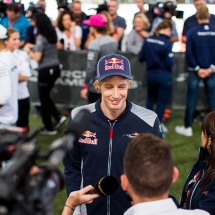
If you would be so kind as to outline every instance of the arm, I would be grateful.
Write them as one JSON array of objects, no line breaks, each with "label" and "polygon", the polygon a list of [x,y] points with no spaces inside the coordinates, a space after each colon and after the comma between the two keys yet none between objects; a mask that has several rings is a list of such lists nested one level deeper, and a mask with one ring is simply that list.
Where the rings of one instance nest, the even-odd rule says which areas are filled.
[{"label": "arm", "polygon": [[193,41],[194,39],[192,38],[192,34],[189,33],[187,36],[186,49],[186,58],[188,62],[189,67],[193,68],[194,70],[194,71],[198,72],[198,71],[200,68],[196,61],[194,53],[195,44],[194,46]]},{"label": "arm", "polygon": [[29,21],[26,19],[24,23],[21,31],[20,34],[21,41],[22,45],[24,45],[25,37],[27,30],[30,25]]},{"label": "arm", "polygon": [[117,42],[119,42],[123,36],[124,32],[126,28],[126,23],[124,18],[122,18],[119,23],[117,29]]},{"label": "arm", "polygon": [[186,36],[188,28],[187,23],[187,18],[184,23],[182,34],[182,42],[186,43],[187,37]]},{"label": "arm", "polygon": [[20,70],[18,81],[19,79],[19,82],[27,81],[30,76],[31,76],[30,67],[30,61],[29,57],[26,52],[24,52],[24,51],[18,54],[22,55],[21,61],[19,62],[18,67],[19,72]]},{"label": "arm", "polygon": [[82,189],[77,191],[71,192],[66,202],[63,210],[62,215],[73,215],[73,213],[76,207],[79,205],[87,203],[92,203],[94,199],[99,197],[100,196],[96,194],[90,195],[92,194],[85,194],[93,187],[90,185]]},{"label": "arm", "polygon": [[29,52],[30,59],[31,58],[37,61],[37,62],[41,62],[40,61],[42,57],[42,53],[40,52],[33,52],[31,49]]},{"label": "arm", "polygon": [[139,51],[140,51],[140,47],[135,46],[135,40],[134,36],[135,32],[132,30],[128,36],[127,39],[127,51],[133,53],[133,54],[138,55]]},{"label": "arm", "polygon": [[162,140],[163,138],[163,131],[162,131],[160,123],[158,117],[156,117],[153,128],[153,134],[156,136],[161,138]]},{"label": "arm", "polygon": [[[84,45],[84,49],[88,49],[88,47],[90,43],[91,42],[95,39],[93,35],[89,32],[88,35],[87,39]],[[117,38],[118,38],[118,37],[117,36]]]},{"label": "arm", "polygon": [[174,55],[172,52],[172,44],[171,44],[168,42],[166,51],[165,56],[166,54],[165,59],[165,64],[167,69],[170,70],[171,70],[172,67],[174,62],[174,57],[173,59]]},{"label": "arm", "polygon": [[28,51],[30,59],[31,58],[37,61],[37,62],[41,62],[40,61],[42,57],[42,54],[44,50],[45,46],[45,42],[46,42],[43,38],[43,37],[39,35],[36,41],[36,44],[34,48],[34,51],[31,50],[33,49],[29,49]]},{"label": "arm", "polygon": [[173,25],[172,23],[173,29],[172,30],[172,34],[170,38],[170,40],[172,43],[177,42],[178,42],[178,33],[176,27],[176,25],[174,21],[172,21]]},{"label": "arm", "polygon": [[[80,189],[81,185],[81,178],[82,180],[81,171],[81,164],[82,158],[81,154],[80,145],[77,141],[74,145],[73,151],[66,156],[63,161],[64,167],[65,167],[64,172],[65,176],[66,188],[68,197],[70,193],[70,192],[75,191]],[[71,121],[71,118],[70,119]]]},{"label": "arm", "polygon": [[4,65],[1,61],[0,63],[0,108],[5,104],[6,104],[7,101],[10,97],[12,92],[11,83],[9,72],[10,72]]},{"label": "arm", "polygon": [[74,31],[74,40],[76,48],[80,48],[82,39],[82,30],[80,26],[75,26]]},{"label": "arm", "polygon": [[147,44],[147,40],[145,40],[143,44],[142,48],[139,54],[139,61],[142,62],[146,61],[146,54]]}]

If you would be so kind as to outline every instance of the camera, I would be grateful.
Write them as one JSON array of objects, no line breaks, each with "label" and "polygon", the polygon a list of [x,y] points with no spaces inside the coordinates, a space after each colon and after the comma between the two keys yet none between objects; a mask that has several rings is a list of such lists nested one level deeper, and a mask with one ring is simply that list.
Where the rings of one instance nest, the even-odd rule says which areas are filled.
[{"label": "camera", "polygon": [[[66,139],[59,138],[52,143],[47,151],[42,153],[40,151],[37,142],[34,138],[40,131],[40,128],[33,128],[30,132],[23,134],[5,128],[0,131],[0,154],[1,160],[11,158],[9,162],[3,169],[0,169],[0,215],[53,215],[53,200],[56,195],[64,186],[64,178],[59,166],[63,159],[72,151],[74,144],[85,130],[87,129],[91,119],[91,113],[87,110],[81,110],[70,122],[65,133]],[[44,163],[37,167],[38,159],[41,163],[42,159]],[[35,175],[31,173],[34,168],[38,170]],[[7,156],[1,157],[6,153]]]},{"label": "camera", "polygon": [[177,18],[181,18],[182,20],[184,12],[182,11],[180,11],[176,10],[177,6],[175,2],[169,1],[166,2],[157,2],[156,4],[150,5],[149,6],[149,10],[152,14],[153,18],[157,18],[155,17],[160,16],[161,18],[165,18],[165,13],[167,12],[171,14],[171,16],[175,16]]}]

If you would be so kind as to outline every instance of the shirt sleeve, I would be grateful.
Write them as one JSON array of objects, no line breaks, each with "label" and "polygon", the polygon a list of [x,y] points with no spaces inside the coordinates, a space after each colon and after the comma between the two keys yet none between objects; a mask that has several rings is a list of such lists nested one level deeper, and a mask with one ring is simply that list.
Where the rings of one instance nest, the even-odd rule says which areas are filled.
[{"label": "shirt sleeve", "polygon": [[18,67],[19,72],[19,76],[20,75],[24,76],[29,77],[31,76],[30,67],[30,59],[26,52],[23,51],[23,52],[19,54],[23,54],[22,55],[20,62],[17,67]]},{"label": "shirt sleeve", "polygon": [[88,85],[89,85],[90,81],[91,81],[95,78],[96,74],[96,68],[99,58],[99,49],[93,46],[95,45],[91,42],[89,45],[89,48],[87,56],[87,60],[86,73],[85,84]]},{"label": "shirt sleeve", "polygon": [[169,41],[169,43],[167,43],[167,46],[165,56],[166,54],[165,60],[165,64],[167,69],[170,70],[171,70],[174,62],[174,57],[173,59],[174,55],[172,51],[172,45]]},{"label": "shirt sleeve", "polygon": [[143,44],[141,50],[139,54],[139,61],[142,62],[146,61],[146,57],[147,43],[147,39],[146,39]]},{"label": "shirt sleeve", "polygon": [[121,18],[118,23],[117,26],[118,27],[122,27],[120,28],[126,29],[127,26],[126,23],[125,19],[121,17]]},{"label": "shirt sleeve", "polygon": [[82,30],[80,26],[75,26],[74,31],[74,37],[77,38],[82,38]]},{"label": "shirt sleeve", "polygon": [[[64,168],[66,186],[67,194],[68,195],[73,191],[80,190],[81,186],[81,178],[82,180],[81,172],[81,168],[82,158],[81,154],[80,145],[77,141],[74,145],[74,147],[71,153],[68,154],[63,161],[63,162],[65,169]],[[72,120],[71,118],[70,116],[70,120]]]},{"label": "shirt sleeve", "polygon": [[39,35],[36,41],[36,45],[35,46],[34,51],[37,52],[43,53],[45,46],[45,39],[40,35]]},{"label": "shirt sleeve", "polygon": [[8,68],[1,62],[0,63],[0,104],[2,105],[6,104],[7,101],[10,97],[12,92],[10,76],[10,72]]},{"label": "shirt sleeve", "polygon": [[158,117],[156,117],[153,128],[153,134],[156,136],[161,138],[162,140],[163,138],[163,132],[159,121]]},{"label": "shirt sleeve", "polygon": [[190,34],[190,31],[187,36],[186,49],[186,58],[188,62],[188,64],[191,70],[192,69],[194,71],[198,71],[200,68],[195,58],[194,50],[194,46],[193,42],[194,38],[192,38],[192,30]]},{"label": "shirt sleeve", "polygon": [[138,55],[140,50],[140,47],[136,45],[135,37],[134,32],[135,31],[131,31],[129,35],[127,37],[127,51],[132,53],[136,55]]}]

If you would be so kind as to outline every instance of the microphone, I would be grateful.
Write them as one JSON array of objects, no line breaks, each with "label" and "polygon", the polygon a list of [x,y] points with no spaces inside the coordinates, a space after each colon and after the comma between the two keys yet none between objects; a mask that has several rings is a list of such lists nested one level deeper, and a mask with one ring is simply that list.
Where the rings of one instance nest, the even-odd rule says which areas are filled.
[{"label": "microphone", "polygon": [[99,194],[101,196],[108,196],[113,194],[118,189],[119,185],[118,181],[112,176],[107,176],[102,178],[101,178],[91,190],[86,193],[87,194]]},{"label": "microphone", "polygon": [[74,143],[88,127],[91,119],[91,115],[89,111],[87,109],[83,109],[73,118],[75,119],[70,120],[69,125],[68,123],[67,129],[65,133],[66,137],[65,140],[61,141],[63,140],[59,139],[53,142],[54,143],[50,146],[50,150],[49,153],[51,154],[48,161],[49,161],[50,164],[54,166],[58,166],[62,161],[65,157],[67,153],[71,152],[74,146]]}]

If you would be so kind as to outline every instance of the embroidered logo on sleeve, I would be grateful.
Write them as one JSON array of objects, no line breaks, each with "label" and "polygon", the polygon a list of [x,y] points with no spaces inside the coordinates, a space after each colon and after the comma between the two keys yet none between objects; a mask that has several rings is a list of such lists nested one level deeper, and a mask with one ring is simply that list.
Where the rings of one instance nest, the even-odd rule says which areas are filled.
[{"label": "embroidered logo on sleeve", "polygon": [[98,141],[98,139],[96,137],[96,133],[90,132],[92,131],[86,130],[88,131],[84,131],[82,134],[82,136],[85,138],[80,137],[79,140],[80,143],[90,144],[93,145],[97,145]]}]

